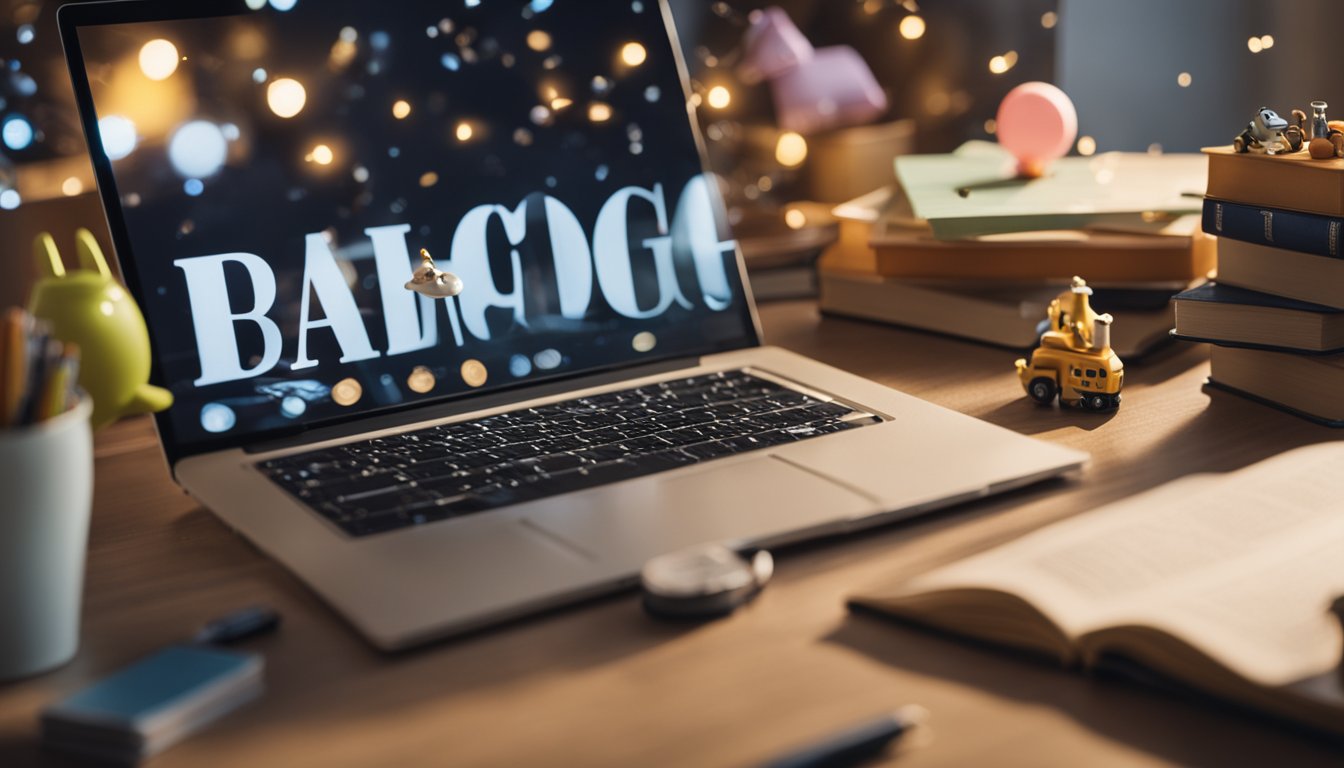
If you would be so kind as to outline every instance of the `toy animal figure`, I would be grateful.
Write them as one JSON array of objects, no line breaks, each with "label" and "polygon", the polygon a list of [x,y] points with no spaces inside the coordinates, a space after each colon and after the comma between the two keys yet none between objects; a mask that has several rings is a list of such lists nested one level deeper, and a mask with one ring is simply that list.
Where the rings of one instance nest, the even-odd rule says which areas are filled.
[{"label": "toy animal figure", "polygon": [[770,80],[780,129],[807,135],[833,129],[871,123],[886,111],[888,104],[886,95],[863,58],[850,46],[838,46],[815,49],[782,9],[772,7],[752,13],[744,44],[745,52],[738,74],[748,83]]},{"label": "toy animal figure", "polygon": [[1288,152],[1296,152],[1301,149],[1305,140],[1306,114],[1300,110],[1293,110],[1291,114],[1296,124],[1291,125],[1274,111],[1262,106],[1247,127],[1232,143],[1237,153],[1256,152],[1272,155]]},{"label": "toy animal figure", "polygon": [[162,411],[173,403],[172,393],[148,383],[151,371],[151,348],[144,317],[131,297],[113,277],[95,237],[87,229],[76,231],[76,248],[80,269],[66,271],[54,238],[46,232],[37,237],[34,244],[36,264],[42,277],[33,288],[29,309],[34,316],[49,323],[56,338],[79,346],[81,358],[78,383],[93,399],[92,427],[98,430],[124,416]]},{"label": "toy animal figure", "polygon": [[461,294],[464,288],[463,282],[457,275],[441,271],[437,269],[431,256],[427,250],[422,249],[420,253],[422,261],[420,267],[414,270],[411,280],[404,285],[406,289],[431,298],[450,298]]}]

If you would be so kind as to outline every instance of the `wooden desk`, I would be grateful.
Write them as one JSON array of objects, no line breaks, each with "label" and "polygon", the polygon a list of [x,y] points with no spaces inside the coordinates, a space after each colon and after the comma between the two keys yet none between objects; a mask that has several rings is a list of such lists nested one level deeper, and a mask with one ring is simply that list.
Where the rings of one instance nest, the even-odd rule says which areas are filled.
[{"label": "wooden desk", "polygon": [[1026,401],[1013,374],[1014,353],[869,324],[819,318],[812,303],[766,304],[762,315],[769,340],[991,422],[1092,452],[1095,462],[1080,482],[1039,488],[878,531],[783,552],[775,581],[755,603],[730,619],[699,626],[672,626],[648,620],[632,595],[614,597],[395,658],[374,652],[296,580],[187,499],[168,480],[148,421],[126,422],[100,436],[82,652],[65,670],[0,690],[0,765],[65,764],[35,747],[35,713],[43,704],[189,632],[209,618],[253,602],[273,603],[286,617],[282,632],[252,645],[267,656],[269,693],[260,702],[163,755],[154,766],[745,765],[896,705],[920,702],[935,715],[935,741],[900,758],[900,766],[1067,766],[1339,764],[1340,749],[1240,713],[1217,710],[1120,683],[1098,681],[1004,653],[846,612],[842,600],[853,588],[964,556],[1047,523],[1192,472],[1231,470],[1292,447],[1342,435],[1221,393],[1203,393],[1207,351],[1180,345],[1128,370],[1124,408],[1112,418],[1039,409]]}]

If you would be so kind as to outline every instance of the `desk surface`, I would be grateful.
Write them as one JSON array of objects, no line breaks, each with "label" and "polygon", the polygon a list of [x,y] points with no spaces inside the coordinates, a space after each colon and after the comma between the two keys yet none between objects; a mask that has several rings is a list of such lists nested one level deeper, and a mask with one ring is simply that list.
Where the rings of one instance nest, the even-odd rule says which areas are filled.
[{"label": "desk surface", "polygon": [[1080,481],[1042,487],[916,521],[779,553],[776,579],[756,602],[730,619],[699,626],[671,626],[646,619],[631,594],[609,598],[402,656],[388,658],[371,649],[299,582],[180,493],[166,476],[148,420],[128,421],[100,435],[81,653],[71,665],[50,675],[0,689],[0,765],[64,764],[35,746],[35,712],[50,700],[188,633],[209,618],[256,601],[275,605],[286,618],[281,633],[253,644],[267,656],[268,693],[263,700],[153,761],[155,766],[314,765],[745,765],[897,705],[920,702],[934,713],[935,741],[900,757],[900,765],[1088,766],[1282,764],[1339,764],[1330,746],[1238,712],[1219,710],[1124,684],[1098,681],[1000,651],[845,612],[842,600],[854,588],[949,561],[1059,519],[1192,472],[1233,470],[1294,446],[1338,438],[1338,433],[1228,395],[1201,391],[1208,355],[1203,346],[1175,346],[1128,370],[1124,407],[1112,418],[1035,408],[1016,383],[1011,352],[869,324],[819,317],[812,303],[765,304],[762,314],[768,340],[973,416],[1093,453],[1094,462]]}]

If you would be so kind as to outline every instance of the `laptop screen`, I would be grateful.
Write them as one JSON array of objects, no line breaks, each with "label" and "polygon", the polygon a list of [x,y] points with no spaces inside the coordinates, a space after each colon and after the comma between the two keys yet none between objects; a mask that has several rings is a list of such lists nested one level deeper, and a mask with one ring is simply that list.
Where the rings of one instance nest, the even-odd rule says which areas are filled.
[{"label": "laptop screen", "polygon": [[[210,0],[198,3],[125,3],[69,8],[89,91],[74,74],[86,124],[96,119],[93,152],[124,270],[150,324],[157,382],[171,389],[177,402],[160,422],[169,445],[188,452],[386,409],[635,364],[741,347],[754,341],[754,325],[715,182],[704,170],[677,60],[659,0]],[[463,282],[460,296],[442,299],[407,289],[423,249]]]}]

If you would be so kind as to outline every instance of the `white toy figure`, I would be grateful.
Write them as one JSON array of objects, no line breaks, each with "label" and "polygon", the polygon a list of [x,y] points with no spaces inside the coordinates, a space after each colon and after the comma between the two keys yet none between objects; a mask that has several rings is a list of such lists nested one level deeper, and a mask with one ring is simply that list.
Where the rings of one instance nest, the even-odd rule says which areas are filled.
[{"label": "white toy figure", "polygon": [[406,289],[431,298],[450,298],[461,294],[464,288],[463,282],[457,275],[436,269],[433,259],[427,250],[422,249],[420,253],[422,259],[421,266],[414,270],[412,279],[404,285]]}]

